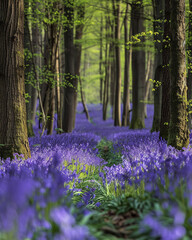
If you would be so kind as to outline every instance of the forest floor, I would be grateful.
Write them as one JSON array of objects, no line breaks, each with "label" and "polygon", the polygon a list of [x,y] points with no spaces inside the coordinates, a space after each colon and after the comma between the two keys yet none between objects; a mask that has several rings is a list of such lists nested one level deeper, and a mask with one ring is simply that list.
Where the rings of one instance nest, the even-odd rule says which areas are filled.
[{"label": "forest floor", "polygon": [[[102,105],[88,105],[91,122],[87,121],[81,105],[79,104],[77,110],[76,125],[74,133],[61,135],[45,136],[46,143],[40,143],[38,138],[32,143],[40,144],[45,147],[47,152],[52,151],[56,147],[64,157],[67,162],[72,162],[73,168],[69,168],[74,171],[78,168],[73,166],[78,163],[81,169],[86,168],[86,174],[80,173],[81,182],[76,184],[73,190],[77,189],[77,195],[73,198],[76,203],[81,205],[94,212],[93,216],[89,220],[89,228],[92,234],[98,239],[136,239],[140,240],[149,239],[159,239],[176,240],[183,236],[185,231],[182,227],[182,223],[174,225],[174,216],[170,213],[174,209],[161,207],[170,200],[175,189],[170,190],[165,179],[165,160],[171,158],[169,166],[173,165],[190,157],[191,152],[189,149],[183,154],[169,146],[169,148],[164,141],[160,141],[157,133],[150,133],[153,119],[153,105],[147,105],[147,117],[145,121],[145,129],[139,130],[130,130],[129,127],[114,127],[110,110],[108,110],[108,120],[102,121]],[[176,212],[180,211],[180,205],[173,203]],[[170,179],[174,174],[174,167],[169,171]],[[166,195],[171,190],[170,196],[166,198],[162,197]],[[160,187],[162,190],[162,195],[160,195]],[[160,220],[158,214],[163,216]],[[162,226],[162,219],[165,223]],[[68,143],[63,144],[64,141]]]},{"label": "forest floor", "polygon": [[[185,151],[177,151],[159,139],[158,133],[150,133],[153,117],[153,105],[147,105],[147,117],[145,121],[146,128],[141,130],[131,130],[127,127],[114,127],[110,111],[108,111],[108,121],[102,121],[102,105],[88,105],[91,121],[87,120],[80,103],[77,109],[76,125],[75,130],[71,133],[56,134],[56,130],[53,135],[47,137],[46,132],[40,137],[38,126],[38,120],[34,128],[35,136],[29,139],[32,158],[25,160],[16,155],[14,160],[10,162],[6,160],[0,167],[0,177],[5,180],[0,182],[0,240],[57,240],[61,239],[74,240],[115,240],[120,239],[155,240],[159,239],[168,240],[192,240],[192,179],[191,175],[192,157],[191,143]],[[57,115],[54,122],[56,128]]]}]

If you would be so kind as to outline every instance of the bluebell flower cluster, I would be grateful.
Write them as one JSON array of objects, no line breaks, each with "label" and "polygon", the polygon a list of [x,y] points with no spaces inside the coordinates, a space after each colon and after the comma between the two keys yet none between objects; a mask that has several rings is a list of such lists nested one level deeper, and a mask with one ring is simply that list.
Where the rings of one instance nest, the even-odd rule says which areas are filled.
[{"label": "bluebell flower cluster", "polygon": [[[70,240],[88,240],[95,239],[89,234],[89,229],[85,226],[78,224],[75,214],[72,213],[72,199],[75,194],[82,191],[77,186],[81,180],[80,174],[85,172],[88,176],[87,166],[93,166],[99,169],[100,182],[105,187],[107,184],[114,183],[116,190],[117,184],[123,189],[127,183],[129,185],[139,186],[143,180],[145,183],[145,190],[149,191],[162,200],[162,207],[161,211],[157,210],[145,216],[141,225],[141,231],[149,227],[151,230],[151,236],[159,236],[163,239],[181,239],[187,233],[186,224],[192,226],[191,216],[188,216],[183,209],[181,204],[175,201],[178,187],[182,185],[182,192],[186,208],[191,211],[192,207],[192,151],[190,147],[181,151],[176,150],[170,146],[167,146],[166,142],[159,139],[158,133],[150,134],[150,128],[152,124],[153,112],[153,106],[148,105],[148,117],[146,121],[146,128],[142,130],[131,130],[127,127],[114,127],[112,118],[102,122],[102,105],[88,105],[91,121],[92,122],[88,122],[83,111],[82,105],[78,103],[77,110],[76,129],[71,133],[56,134],[56,130],[52,136],[46,136],[46,131],[42,137],[39,136],[38,119],[36,119],[35,136],[29,139],[32,158],[25,160],[16,153],[13,161],[1,159],[0,172],[0,233],[5,234],[12,232],[18,240],[29,239],[42,240],[46,239],[55,240],[65,239]],[[104,137],[114,143],[114,153],[121,150],[122,163],[109,167],[105,166],[105,161],[100,157],[96,147],[99,141]],[[87,190],[81,195],[82,199],[77,205],[78,209],[93,202],[95,198],[95,188],[87,186]],[[172,220],[172,224],[167,226],[163,224],[162,217],[165,211]],[[94,205],[98,207],[102,204],[98,202]],[[170,180],[168,185],[166,181],[166,176]],[[77,171],[78,164],[82,167]],[[56,125],[57,116],[55,117],[55,129]],[[74,170],[72,165],[77,165]]]}]

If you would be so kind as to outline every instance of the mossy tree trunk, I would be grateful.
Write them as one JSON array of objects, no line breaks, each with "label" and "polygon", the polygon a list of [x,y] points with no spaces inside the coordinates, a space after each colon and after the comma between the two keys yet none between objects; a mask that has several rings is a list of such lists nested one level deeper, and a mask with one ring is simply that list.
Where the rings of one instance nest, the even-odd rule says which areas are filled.
[{"label": "mossy tree trunk", "polygon": [[27,134],[26,111],[25,96],[24,73],[24,0],[15,0],[11,1],[7,0],[1,0],[0,3],[0,64],[0,119],[0,157],[4,158],[13,157],[13,153],[23,154],[26,159],[31,156]]},{"label": "mossy tree trunk", "polygon": [[[130,128],[133,129],[140,129],[145,127],[145,102],[144,104],[145,96],[145,79],[146,81],[145,72],[145,50],[141,49],[141,47],[144,47],[144,38],[142,37],[140,38],[141,42],[139,43],[133,43],[132,54],[132,76],[133,80],[132,87],[132,116]],[[132,34],[134,36],[140,33],[145,31],[143,13],[144,15],[144,10],[143,1],[140,1],[134,0],[132,4],[131,18],[131,22]]]},{"label": "mossy tree trunk", "polygon": [[178,149],[182,149],[183,147],[187,147],[189,143],[189,133],[187,121],[187,91],[186,72],[185,49],[185,0],[171,0],[171,82],[170,115],[170,122],[168,138],[168,144]]},{"label": "mossy tree trunk", "polygon": [[164,0],[164,13],[165,17],[164,22],[163,46],[162,51],[162,63],[163,61],[162,69],[163,73],[162,80],[162,98],[161,115],[160,128],[160,132],[159,137],[168,140],[168,132],[170,120],[170,65],[169,67],[170,59],[170,39],[171,35],[170,30],[170,15],[171,13],[170,0]]},{"label": "mossy tree trunk", "polygon": [[[187,98],[190,104],[188,110],[191,111],[192,109],[192,0],[189,0],[190,13],[189,14],[189,23],[188,40],[188,58],[188,69],[187,86],[188,87]],[[192,115],[190,112],[188,115],[188,124],[190,130],[192,127]]]}]

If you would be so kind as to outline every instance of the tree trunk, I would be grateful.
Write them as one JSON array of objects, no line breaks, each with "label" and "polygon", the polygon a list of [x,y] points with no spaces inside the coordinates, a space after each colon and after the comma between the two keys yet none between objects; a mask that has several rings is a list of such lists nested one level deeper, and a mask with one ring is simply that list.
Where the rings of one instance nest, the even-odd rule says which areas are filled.
[{"label": "tree trunk", "polygon": [[129,119],[130,101],[129,84],[129,75],[130,57],[130,49],[128,49],[128,29],[128,16],[129,6],[127,3],[125,16],[124,23],[124,35],[125,53],[125,62],[124,79],[124,86],[123,103],[123,109],[122,122],[122,126],[128,126],[129,124]]},{"label": "tree trunk", "polygon": [[24,1],[20,0],[9,1],[5,0],[1,0],[0,3],[0,54],[0,103],[0,114],[1,118],[0,125],[0,142],[1,146],[0,153],[0,157],[5,159],[8,157],[13,157],[13,153],[23,154],[25,158],[31,157],[29,146],[27,133],[26,112],[25,96],[24,73]]},{"label": "tree trunk", "polygon": [[[32,57],[34,58],[34,62],[36,67],[37,79],[34,80],[39,82],[39,77],[41,66],[41,31],[38,26],[37,24],[32,23],[32,38],[33,54],[36,54]],[[34,86],[32,89],[31,110],[32,108],[32,119],[34,125],[35,123],[36,109],[38,93],[37,90],[37,82],[34,82]],[[37,3],[37,2],[33,5],[33,17],[36,18],[37,18],[37,13],[36,15],[35,10],[37,10],[40,3]]]},{"label": "tree trunk", "polygon": [[189,133],[187,121],[187,90],[186,73],[185,50],[185,0],[171,0],[171,61],[171,93],[170,104],[171,102],[170,109],[170,123],[168,139],[168,144],[180,150],[181,149],[188,146],[189,142]]},{"label": "tree trunk", "polygon": [[160,132],[160,138],[162,138],[166,140],[168,140],[168,133],[170,118],[170,69],[169,65],[170,61],[170,36],[171,38],[170,29],[170,15],[171,9],[170,4],[170,0],[164,0],[165,12],[164,30],[163,41],[162,58],[163,64],[163,68],[162,87],[162,104],[161,113]]},{"label": "tree trunk", "polygon": [[[130,128],[133,129],[144,128],[145,126],[145,103],[144,105],[145,96],[145,50],[139,49],[138,51],[137,47],[143,47],[144,40],[145,39],[141,38],[141,43],[135,43],[133,44],[132,55],[132,74],[133,78],[132,83],[133,81],[132,88],[132,118]],[[138,2],[139,1],[135,0],[132,5],[131,22],[132,28],[132,32],[133,36],[137,34],[145,31],[144,24],[143,13],[144,15],[143,3],[142,1]]]},{"label": "tree trunk", "polygon": [[75,75],[75,70],[74,65],[75,67],[74,61],[75,63],[74,54],[73,32],[74,18],[74,7],[72,2],[68,0],[66,2],[66,4],[64,10],[65,17],[68,19],[68,23],[66,25],[64,29],[64,33],[65,53],[65,80],[67,84],[64,91],[64,107],[63,124],[63,128],[64,132],[70,132],[74,129],[76,113],[76,109],[77,89],[78,83],[77,78],[73,75]]},{"label": "tree trunk", "polygon": [[107,112],[108,100],[109,94],[108,93],[110,73],[110,46],[109,41],[110,37],[109,30],[109,18],[110,17],[106,16],[106,39],[105,56],[105,77],[104,82],[103,99],[103,120],[105,121],[107,118]]},{"label": "tree trunk", "polygon": [[152,127],[151,132],[155,132],[154,131],[158,132],[160,127],[161,113],[161,105],[162,91],[160,89],[161,86],[157,83],[159,82],[160,83],[162,79],[162,66],[160,65],[156,67],[155,76],[154,75],[156,83],[153,87],[154,91],[154,112],[153,123]]},{"label": "tree trunk", "polygon": [[[192,0],[189,0],[190,13],[189,14],[189,22],[188,39],[188,70],[187,85],[188,89],[187,94],[187,98],[189,102],[189,104],[188,111],[190,112],[192,109]],[[188,124],[190,130],[192,127],[192,115],[191,113],[188,113]]]},{"label": "tree trunk", "polygon": [[114,21],[112,21],[111,28],[111,37],[112,41],[111,46],[111,67],[110,71],[111,75],[110,80],[110,103],[112,110],[112,117],[114,120],[115,110],[115,95],[116,83],[115,78],[116,80],[116,67],[115,50],[115,46],[114,42],[115,36],[115,32]]},{"label": "tree trunk", "polygon": [[121,126],[121,66],[120,51],[120,47],[119,43],[120,39],[120,12],[121,0],[116,0],[115,19],[115,39],[116,43],[115,48],[116,66],[116,79],[115,100],[115,114],[114,125],[117,126]]},{"label": "tree trunk", "polygon": [[80,88],[81,100],[83,105],[84,111],[86,115],[87,120],[90,121],[90,118],[87,106],[86,105],[86,104],[83,91],[82,82],[81,78],[79,78]]},{"label": "tree trunk", "polygon": [[155,90],[154,93],[154,110],[153,123],[152,127],[151,132],[158,131],[156,132],[160,131],[161,113],[162,92],[162,85],[161,87],[162,81],[162,53],[161,55],[162,47],[163,37],[161,32],[163,31],[163,0],[153,0],[153,9],[154,21],[153,26],[154,32],[158,32],[160,34],[154,34],[155,48],[155,56],[154,65],[155,71],[153,89]]},{"label": "tree trunk", "polygon": [[[30,50],[30,34],[27,16],[27,15],[25,12],[24,19],[24,48],[26,53],[25,58],[25,93],[29,95],[28,96],[26,100],[26,105],[27,121],[27,125],[28,137],[30,137],[34,136],[33,128],[32,121],[33,123],[32,116],[32,93],[32,88],[33,83],[30,81],[33,81],[33,79],[31,79],[32,65],[32,60],[30,56],[31,51]],[[25,8],[27,12],[29,5],[27,1],[25,1]]]},{"label": "tree trunk", "polygon": [[[80,20],[80,23],[76,26],[75,41],[75,46],[74,44],[75,52],[75,63],[74,61],[75,67],[75,76],[77,77],[76,82],[77,80],[77,83],[80,78],[80,71],[81,61],[82,45],[81,40],[82,40],[84,24],[83,22],[85,14],[85,5],[83,4],[81,4],[78,9],[77,12],[78,20]],[[76,112],[77,102],[77,93],[76,96],[75,94],[76,98],[75,100],[76,102],[75,110]],[[74,120],[74,124],[73,129],[75,126],[75,118]],[[78,89],[78,86],[77,87]]]},{"label": "tree trunk", "polygon": [[64,105],[64,80],[65,64],[65,60],[64,43],[64,33],[62,28],[61,35],[59,51],[59,67],[60,77],[59,75],[60,81],[60,112],[58,112],[58,120],[57,127],[63,129],[62,123],[63,121]]},{"label": "tree trunk", "polygon": [[100,82],[100,103],[102,103],[103,93],[103,66],[102,68],[103,64],[103,18],[101,15],[101,19],[100,34],[100,51],[99,66]]}]

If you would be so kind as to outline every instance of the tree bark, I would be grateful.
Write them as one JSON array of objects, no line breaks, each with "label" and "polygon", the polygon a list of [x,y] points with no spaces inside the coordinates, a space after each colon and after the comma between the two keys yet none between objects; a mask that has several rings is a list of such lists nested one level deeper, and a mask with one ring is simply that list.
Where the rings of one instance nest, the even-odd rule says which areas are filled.
[{"label": "tree bark", "polygon": [[115,48],[116,66],[116,79],[115,100],[115,114],[114,125],[117,126],[121,126],[121,67],[120,48],[119,44],[120,38],[120,12],[121,0],[116,0],[115,19],[115,39],[116,43]]},{"label": "tree bark", "polygon": [[101,19],[100,34],[100,53],[99,62],[99,66],[100,82],[100,103],[102,103],[103,93],[103,18],[101,15]]},{"label": "tree bark", "polygon": [[[141,43],[133,43],[132,56],[132,73],[133,78],[132,83],[133,81],[132,88],[132,116],[130,128],[133,129],[140,129],[145,127],[145,106],[144,102],[145,98],[145,78],[146,80],[145,73],[145,50],[139,49],[138,51],[137,46],[142,47],[143,43],[144,43],[144,39],[140,37]],[[132,30],[132,34],[133,36],[137,34],[145,31],[144,24],[144,20],[143,16],[144,12],[143,1],[137,2],[139,1],[135,0],[132,4],[131,21]]]},{"label": "tree bark", "polygon": [[[24,20],[24,48],[26,53],[25,56],[25,93],[28,94],[28,98],[26,100],[26,105],[27,121],[27,125],[28,137],[30,137],[34,136],[32,120],[32,93],[33,95],[32,88],[33,82],[30,82],[34,80],[32,78],[31,80],[32,64],[32,60],[30,56],[31,51],[30,48],[30,34],[28,20],[26,12],[25,11]],[[28,10],[29,6],[28,1],[25,1],[25,7],[26,11]]]},{"label": "tree bark", "polygon": [[160,65],[156,67],[155,74],[154,78],[155,76],[156,85],[155,83],[153,87],[154,91],[154,112],[153,123],[152,127],[151,132],[155,132],[154,131],[158,132],[160,127],[161,113],[161,105],[162,91],[160,89],[161,86],[157,83],[159,82],[160,83],[162,79],[162,66]]},{"label": "tree bark", "polygon": [[187,121],[187,90],[186,73],[185,50],[185,0],[171,0],[171,61],[171,80],[170,117],[170,124],[168,138],[168,144],[180,150],[181,149],[188,146],[189,142],[189,133]]},{"label": "tree bark", "polygon": [[[41,31],[37,24],[32,23],[32,38],[33,54],[36,54],[32,57],[34,58],[34,62],[36,67],[37,79],[34,80],[39,82],[39,78],[41,66]],[[32,119],[34,125],[35,123],[36,111],[37,99],[38,95],[37,86],[38,85],[37,82],[34,82],[34,86],[32,89],[32,97],[31,101]],[[35,10],[37,10],[40,3],[38,2],[37,2],[33,5],[33,17],[36,18],[38,17],[36,13],[35,14]]]},{"label": "tree bark", "polygon": [[110,37],[109,30],[110,32],[109,23],[109,16],[106,16],[106,38],[105,55],[105,75],[104,82],[103,99],[103,120],[105,121],[107,118],[107,110],[109,94],[109,88],[110,70],[110,45],[109,41]]},{"label": "tree bark", "polygon": [[163,0],[153,0],[153,9],[154,21],[153,26],[154,32],[159,34],[154,34],[155,48],[155,52],[154,69],[155,67],[154,80],[153,89],[155,90],[154,93],[154,110],[153,123],[152,127],[151,132],[158,131],[156,132],[160,131],[161,113],[162,93],[162,85],[161,87],[162,81],[162,55],[161,53],[162,49],[163,35],[162,37],[163,25]]},{"label": "tree bark", "polygon": [[189,17],[189,21],[188,38],[188,56],[188,70],[187,85],[188,89],[187,94],[187,98],[189,102],[188,113],[189,111],[188,118],[188,125],[190,130],[192,127],[192,113],[191,115],[192,107],[192,0],[189,0],[189,6],[190,10]]},{"label": "tree bark", "polygon": [[74,129],[76,113],[76,106],[77,92],[78,82],[76,77],[75,76],[75,70],[74,65],[75,67],[74,50],[73,30],[74,28],[74,10],[73,1],[65,0],[66,4],[64,10],[64,14],[68,21],[64,29],[64,33],[65,55],[65,80],[67,84],[64,91],[64,107],[63,124],[63,128],[64,132],[70,132]]},{"label": "tree bark", "polygon": [[0,114],[1,118],[0,125],[0,142],[1,146],[0,157],[5,159],[8,157],[13,157],[13,153],[23,154],[25,158],[31,157],[29,146],[27,133],[26,112],[25,96],[24,73],[24,0],[19,0],[9,1],[5,0],[1,0],[0,3],[0,54],[0,103]]},{"label": "tree bark", "polygon": [[170,15],[171,13],[170,0],[164,0],[165,12],[164,28],[163,43],[162,56],[163,66],[162,89],[162,99],[161,116],[160,129],[160,133],[159,137],[168,140],[168,132],[170,120],[170,69],[169,65],[170,61],[170,39],[171,35],[170,30]]},{"label": "tree bark", "polygon": [[129,121],[130,99],[129,85],[130,83],[129,76],[130,58],[130,49],[128,49],[128,38],[129,40],[128,33],[128,18],[129,4],[127,4],[126,9],[126,11],[124,21],[124,36],[125,54],[125,61],[124,78],[124,85],[123,102],[123,107],[122,122],[122,126],[127,126],[129,125]]}]

